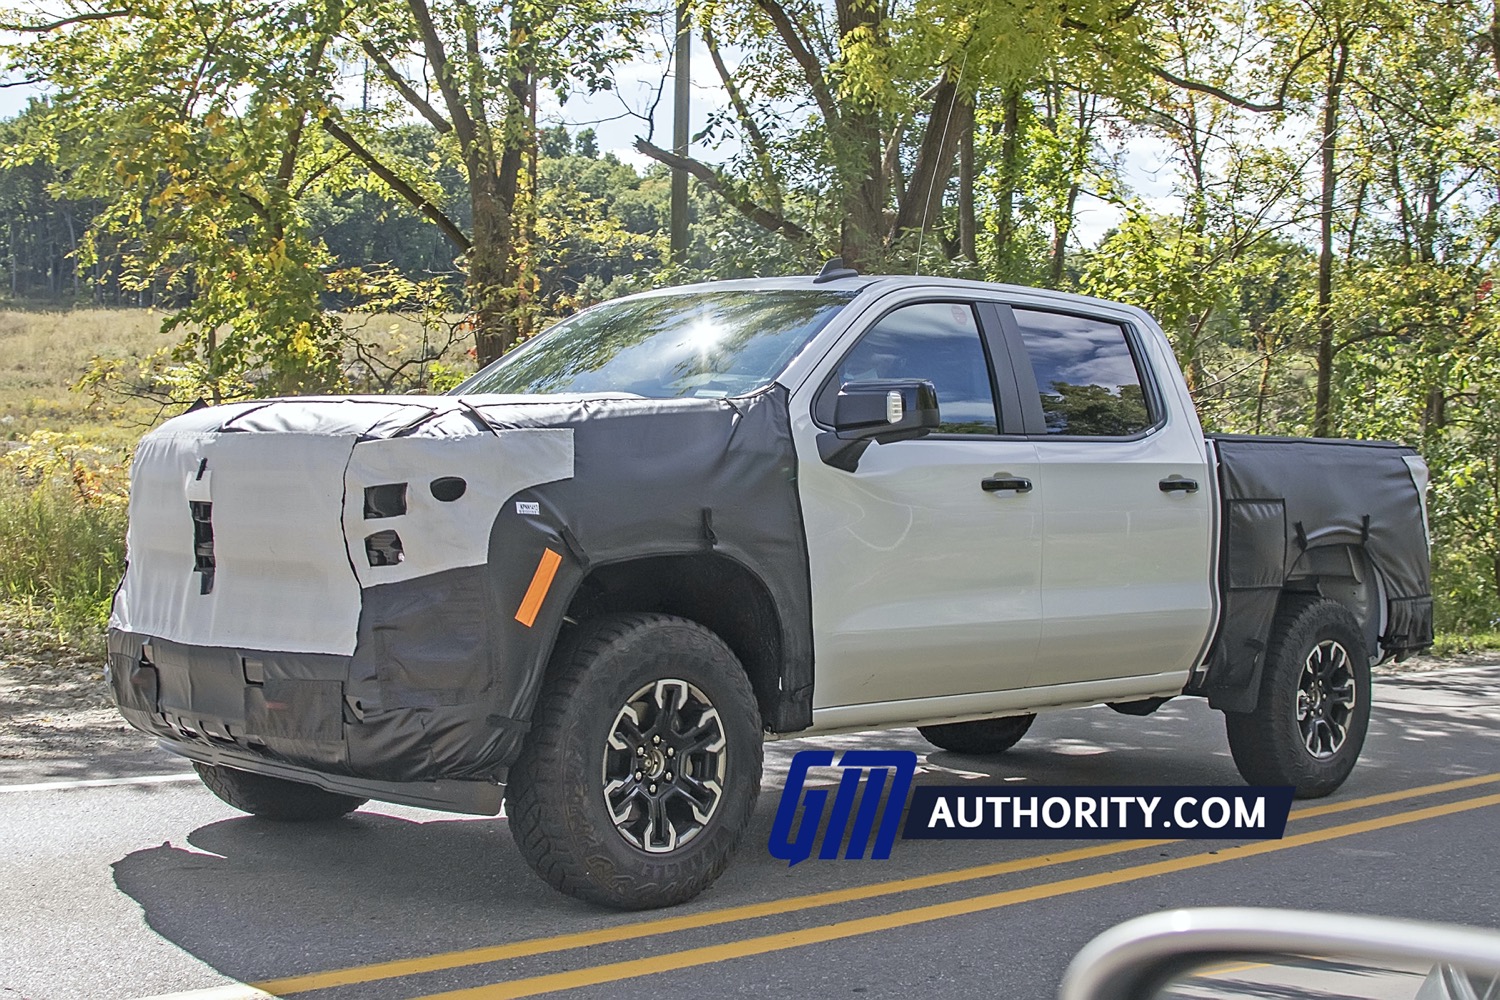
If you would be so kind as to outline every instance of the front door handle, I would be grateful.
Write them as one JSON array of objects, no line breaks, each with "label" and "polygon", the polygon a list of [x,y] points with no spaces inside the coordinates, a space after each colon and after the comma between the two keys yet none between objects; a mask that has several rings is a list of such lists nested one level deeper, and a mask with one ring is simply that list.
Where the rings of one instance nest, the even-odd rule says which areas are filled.
[{"label": "front door handle", "polygon": [[1159,488],[1163,493],[1178,492],[1196,493],[1199,488],[1197,481],[1184,478],[1172,478],[1159,481]]},{"label": "front door handle", "polygon": [[1030,492],[1033,487],[1032,482],[1025,478],[1010,478],[992,477],[981,480],[982,489],[987,492],[1006,491],[1014,491],[1018,493]]}]

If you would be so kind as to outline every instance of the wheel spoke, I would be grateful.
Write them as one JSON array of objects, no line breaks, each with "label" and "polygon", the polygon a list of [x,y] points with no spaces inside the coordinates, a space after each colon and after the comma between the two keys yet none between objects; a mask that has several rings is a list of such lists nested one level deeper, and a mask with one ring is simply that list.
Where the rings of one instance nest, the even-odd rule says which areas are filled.
[{"label": "wheel spoke", "polygon": [[684,753],[691,754],[699,751],[715,754],[724,748],[724,731],[718,712],[710,707],[703,712],[692,729],[680,734],[679,739]]},{"label": "wheel spoke", "polygon": [[633,752],[635,747],[643,742],[640,716],[634,705],[627,704],[622,709],[609,738],[609,746],[614,749]]},{"label": "wheel spoke", "polygon": [[647,798],[648,821],[644,837],[644,846],[649,851],[665,852],[676,848],[678,839],[677,830],[668,817],[665,797],[653,796]]},{"label": "wheel spoke", "polygon": [[657,682],[653,694],[654,700],[659,709],[653,729],[654,734],[665,736],[676,731],[678,718],[688,699],[688,685],[684,682],[676,680],[663,680]]},{"label": "wheel spoke", "polygon": [[633,805],[642,798],[641,788],[632,781],[626,780],[618,780],[605,787],[606,802],[616,825],[629,822],[634,811]]},{"label": "wheel spoke", "polygon": [[1326,657],[1320,671],[1320,675],[1325,684],[1331,684],[1339,673],[1347,673],[1348,667],[1348,660],[1347,655],[1342,646],[1335,645]]}]

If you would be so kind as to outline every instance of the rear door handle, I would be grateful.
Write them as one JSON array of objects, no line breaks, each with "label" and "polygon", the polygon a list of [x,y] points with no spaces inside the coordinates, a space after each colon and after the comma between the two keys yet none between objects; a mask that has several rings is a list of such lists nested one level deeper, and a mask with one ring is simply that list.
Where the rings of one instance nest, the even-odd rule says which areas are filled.
[{"label": "rear door handle", "polygon": [[1006,491],[1014,491],[1018,493],[1030,492],[1033,487],[1032,482],[1025,478],[1005,478],[994,477],[983,479],[981,484],[983,490],[987,492]]},{"label": "rear door handle", "polygon": [[1159,481],[1159,488],[1163,493],[1178,492],[1196,493],[1200,487],[1196,480],[1182,478],[1172,478]]}]

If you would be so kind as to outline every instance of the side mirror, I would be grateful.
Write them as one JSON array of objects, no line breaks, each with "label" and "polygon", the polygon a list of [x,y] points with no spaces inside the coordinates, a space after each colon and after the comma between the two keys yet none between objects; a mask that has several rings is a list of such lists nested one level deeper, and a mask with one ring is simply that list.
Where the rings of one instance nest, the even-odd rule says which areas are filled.
[{"label": "side mirror", "polygon": [[923,437],[939,426],[940,415],[936,389],[928,380],[876,380],[845,383],[837,395],[834,420],[835,430],[818,434],[817,442],[821,459],[828,465],[849,472],[855,471],[862,455],[871,442],[886,443]]}]

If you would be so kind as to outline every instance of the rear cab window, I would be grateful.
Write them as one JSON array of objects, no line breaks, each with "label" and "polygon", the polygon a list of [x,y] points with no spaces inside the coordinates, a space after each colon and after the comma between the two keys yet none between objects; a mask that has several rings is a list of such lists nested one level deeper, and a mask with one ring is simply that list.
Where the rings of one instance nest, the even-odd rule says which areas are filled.
[{"label": "rear cab window", "polygon": [[1046,435],[1077,437],[1130,437],[1146,432],[1159,421],[1128,330],[1118,323],[1084,316],[1016,307],[1011,310],[1034,377]]}]

